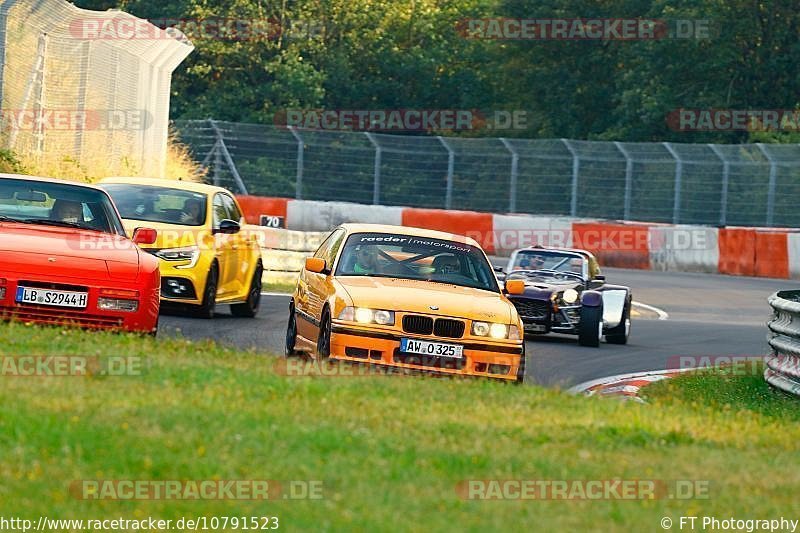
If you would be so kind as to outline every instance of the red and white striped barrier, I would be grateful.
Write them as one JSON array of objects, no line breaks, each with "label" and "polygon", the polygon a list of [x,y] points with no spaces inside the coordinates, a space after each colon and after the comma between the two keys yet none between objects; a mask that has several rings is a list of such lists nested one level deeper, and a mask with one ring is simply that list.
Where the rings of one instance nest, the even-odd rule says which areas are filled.
[{"label": "red and white striped barrier", "polygon": [[700,226],[594,220],[552,216],[516,215],[358,204],[244,196],[238,196],[247,220],[251,224],[278,223],[285,228],[300,231],[328,231],[345,222],[375,223],[421,227],[465,235],[473,238],[482,245],[488,254],[506,256],[515,249],[537,244],[552,246],[584,248],[592,251],[604,266],[666,271],[704,272],[746,276],[800,279],[800,230],[732,227],[720,228]]}]

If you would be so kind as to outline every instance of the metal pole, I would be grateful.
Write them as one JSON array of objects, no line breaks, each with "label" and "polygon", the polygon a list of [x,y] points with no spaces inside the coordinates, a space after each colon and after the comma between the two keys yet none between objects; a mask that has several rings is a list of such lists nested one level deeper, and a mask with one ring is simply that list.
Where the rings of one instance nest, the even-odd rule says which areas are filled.
[{"label": "metal pole", "polygon": [[[209,119],[209,122],[214,130],[218,140],[217,159],[217,163],[219,163],[219,153],[223,156],[230,170],[237,185],[240,189],[241,194],[247,195],[248,193],[247,189],[237,169],[232,157],[225,144],[221,131],[218,127],[216,121]],[[217,170],[215,167],[215,185],[218,185],[217,181],[218,179]]]},{"label": "metal pole", "polygon": [[770,165],[769,181],[767,194],[766,217],[766,226],[769,227],[773,226],[774,222],[774,210],[775,194],[777,175],[777,163],[767,149],[763,143],[756,143],[757,146],[767,159]]},{"label": "metal pole", "polygon": [[572,186],[570,210],[570,215],[574,217],[577,216],[578,183],[580,170],[580,159],[576,151],[568,139],[562,139],[561,140],[573,158],[572,179]]},{"label": "metal pole", "polygon": [[375,149],[374,168],[373,199],[373,205],[380,205],[381,172],[382,148],[374,137],[372,133],[366,131],[365,134]]},{"label": "metal pole", "polygon": [[683,171],[683,161],[670,143],[664,141],[663,145],[676,160],[673,208],[673,223],[678,224],[680,220],[681,200],[682,177]]},{"label": "metal pole", "polygon": [[302,199],[303,169],[304,171],[304,143],[302,138],[293,126],[288,126],[288,128],[298,143],[297,148],[296,179],[296,186],[295,199]]},{"label": "metal pole", "polygon": [[626,159],[625,189],[624,194],[624,203],[623,220],[630,220],[631,199],[632,193],[633,164],[634,162],[629,153],[620,142],[616,141],[614,143],[615,147],[619,150]]},{"label": "metal pole", "polygon": [[448,152],[448,164],[446,184],[445,209],[451,209],[452,205],[453,184],[454,170],[454,164],[455,152],[445,140],[440,136],[436,137]]},{"label": "metal pole", "polygon": [[727,215],[728,193],[730,169],[730,162],[725,157],[721,150],[715,144],[708,144],[709,148],[719,157],[723,164],[723,170],[721,188],[720,211],[720,220],[719,225],[724,227],[727,223]]},{"label": "metal pole", "polygon": [[507,139],[503,138],[499,139],[512,155],[509,194],[509,213],[516,213],[517,190],[518,174],[518,165],[519,157],[518,153]]}]

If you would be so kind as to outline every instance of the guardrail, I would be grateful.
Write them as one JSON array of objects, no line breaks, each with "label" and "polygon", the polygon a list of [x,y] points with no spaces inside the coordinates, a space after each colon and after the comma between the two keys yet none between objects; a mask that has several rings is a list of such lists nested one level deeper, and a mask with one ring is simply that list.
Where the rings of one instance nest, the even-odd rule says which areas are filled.
[{"label": "guardrail", "polygon": [[794,395],[800,396],[800,289],[792,291],[780,291],[770,296],[768,301],[773,310],[773,314],[768,323],[769,332],[767,338],[769,344],[774,352],[767,358],[764,376],[767,382],[774,387]]},{"label": "guardrail", "polygon": [[261,234],[259,238],[264,269],[264,273],[262,279],[264,283],[293,283],[304,266],[305,258],[310,256],[317,249],[329,232],[306,232],[248,226]]}]

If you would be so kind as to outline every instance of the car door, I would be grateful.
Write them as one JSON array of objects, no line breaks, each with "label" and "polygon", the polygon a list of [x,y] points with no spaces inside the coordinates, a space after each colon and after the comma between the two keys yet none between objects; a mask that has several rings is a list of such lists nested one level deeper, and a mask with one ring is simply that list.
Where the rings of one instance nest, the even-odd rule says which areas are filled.
[{"label": "car door", "polygon": [[[231,251],[229,256],[230,276],[230,290],[229,294],[235,294],[239,295],[249,289],[250,280],[247,274],[253,266],[249,264],[249,250],[245,232],[239,232],[229,236],[231,241]],[[241,224],[243,223],[243,218],[233,198],[229,194],[221,193],[222,199],[228,213],[227,218]]]},{"label": "car door", "polygon": [[231,287],[232,283],[232,278],[236,272],[236,261],[235,239],[236,235],[230,235],[218,233],[221,221],[229,218],[229,212],[222,193],[215,193],[212,204],[214,240],[215,254],[219,267],[219,281],[217,294],[219,299],[223,299],[232,293]]},{"label": "car door", "polygon": [[[304,269],[301,273],[298,283],[298,300],[295,304],[299,312],[298,333],[309,340],[317,339],[323,305],[332,291],[331,281],[328,274],[311,272]],[[331,268],[334,260],[345,234],[344,229],[337,229],[323,242],[313,256],[326,260],[326,268]]]}]

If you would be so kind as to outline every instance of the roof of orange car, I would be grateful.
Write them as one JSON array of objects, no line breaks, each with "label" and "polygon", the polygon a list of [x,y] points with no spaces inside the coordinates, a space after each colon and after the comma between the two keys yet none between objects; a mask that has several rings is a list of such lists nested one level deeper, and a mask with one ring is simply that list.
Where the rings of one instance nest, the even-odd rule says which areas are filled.
[{"label": "roof of orange car", "polygon": [[137,185],[178,189],[207,194],[223,191],[230,193],[226,189],[212,185],[190,181],[167,179],[136,177],[108,177],[98,182],[101,184],[112,184],[110,183]]},{"label": "roof of orange car", "polygon": [[346,223],[341,225],[349,234],[366,232],[373,233],[383,233],[407,235],[425,238],[431,238],[454,241],[480,247],[480,246],[474,239],[461,235],[415,227],[377,224],[357,223]]}]

